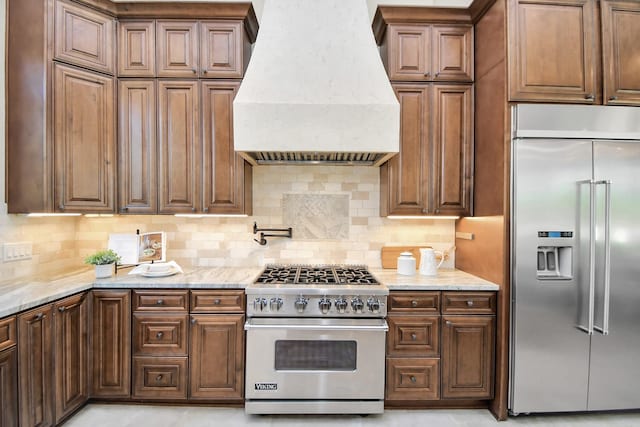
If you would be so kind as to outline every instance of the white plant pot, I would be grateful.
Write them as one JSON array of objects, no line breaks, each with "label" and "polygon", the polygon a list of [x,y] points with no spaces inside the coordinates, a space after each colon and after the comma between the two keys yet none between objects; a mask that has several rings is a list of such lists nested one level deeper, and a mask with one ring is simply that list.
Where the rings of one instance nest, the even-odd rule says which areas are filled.
[{"label": "white plant pot", "polygon": [[107,278],[112,277],[114,269],[114,265],[113,263],[111,264],[99,265],[95,265],[95,270],[96,278]]}]

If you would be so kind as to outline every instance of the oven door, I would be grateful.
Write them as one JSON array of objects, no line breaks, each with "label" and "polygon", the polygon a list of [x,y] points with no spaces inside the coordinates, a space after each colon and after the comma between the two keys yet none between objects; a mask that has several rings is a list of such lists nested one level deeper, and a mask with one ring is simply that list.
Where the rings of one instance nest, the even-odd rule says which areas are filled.
[{"label": "oven door", "polygon": [[385,319],[326,319],[304,318],[250,318],[244,326],[247,332],[246,361],[246,399],[274,399],[371,400],[384,398],[385,366],[385,339],[388,328]]}]

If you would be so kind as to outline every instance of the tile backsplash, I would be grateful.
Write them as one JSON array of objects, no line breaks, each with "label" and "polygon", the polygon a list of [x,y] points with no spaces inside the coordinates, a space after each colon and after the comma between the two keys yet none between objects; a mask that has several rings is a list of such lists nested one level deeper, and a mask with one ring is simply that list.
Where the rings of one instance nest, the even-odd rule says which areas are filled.
[{"label": "tile backsplash", "polygon": [[[34,256],[31,260],[0,264],[0,271],[4,278],[18,277],[24,273],[45,272],[58,266],[81,267],[83,256],[106,246],[109,233],[127,233],[161,231],[167,232],[167,257],[184,267],[209,266],[261,266],[267,263],[363,263],[373,267],[381,267],[380,248],[386,245],[430,245],[444,251],[454,246],[455,220],[393,220],[379,217],[379,169],[371,167],[343,166],[287,166],[254,166],[253,177],[253,217],[214,217],[188,218],[163,215],[59,218],[29,218],[13,215],[0,215],[0,236],[3,242],[16,239],[34,241]],[[269,237],[266,247],[255,243],[252,230],[254,221],[262,228],[278,228],[293,227],[293,239]],[[442,267],[454,267],[454,253]]]}]

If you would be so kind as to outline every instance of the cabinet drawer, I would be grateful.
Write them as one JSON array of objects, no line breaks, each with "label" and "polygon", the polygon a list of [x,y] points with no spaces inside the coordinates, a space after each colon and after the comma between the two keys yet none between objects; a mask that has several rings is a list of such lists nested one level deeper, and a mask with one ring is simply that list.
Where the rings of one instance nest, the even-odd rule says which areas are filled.
[{"label": "cabinet drawer", "polygon": [[227,312],[232,313],[237,312],[244,313],[244,291],[240,290],[236,290],[232,291],[191,291],[191,313],[208,313]]},{"label": "cabinet drawer", "polygon": [[15,317],[11,317],[0,320],[0,351],[11,347],[16,344],[16,321]]},{"label": "cabinet drawer", "polygon": [[133,355],[187,355],[187,336],[188,314],[164,314],[134,313],[133,320]]},{"label": "cabinet drawer", "polygon": [[155,399],[186,399],[187,395],[187,357],[134,357],[133,362],[134,375],[133,384],[133,396],[136,398]]},{"label": "cabinet drawer", "polygon": [[440,395],[439,390],[439,359],[427,358],[388,358],[386,364],[386,393],[385,400],[438,400]]},{"label": "cabinet drawer", "polygon": [[439,334],[440,316],[402,316],[392,315],[387,318],[389,326],[389,333],[387,341],[387,354],[393,356],[437,356],[439,353]]},{"label": "cabinet drawer", "polygon": [[133,296],[133,310],[136,311],[188,311],[188,291],[165,291],[134,291]]},{"label": "cabinet drawer", "polygon": [[440,292],[426,292],[416,293],[392,292],[389,297],[389,312],[408,312],[417,313],[419,312],[438,313],[440,306]]},{"label": "cabinet drawer", "polygon": [[496,310],[496,294],[493,292],[442,292],[442,314],[495,314]]}]

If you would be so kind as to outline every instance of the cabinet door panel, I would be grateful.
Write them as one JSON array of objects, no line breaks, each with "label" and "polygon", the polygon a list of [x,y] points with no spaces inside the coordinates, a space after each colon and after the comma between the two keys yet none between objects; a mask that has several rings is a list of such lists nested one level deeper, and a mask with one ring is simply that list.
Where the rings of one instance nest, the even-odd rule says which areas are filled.
[{"label": "cabinet door panel", "polygon": [[244,65],[243,50],[243,26],[241,22],[209,21],[204,21],[200,23],[200,72],[202,77],[213,78],[242,78]]},{"label": "cabinet door panel", "polygon": [[16,317],[9,317],[4,319],[0,320],[0,351],[4,350],[11,347],[15,346],[16,342]]},{"label": "cabinet door panel", "polygon": [[602,35],[604,74],[603,78],[604,92],[604,103],[614,105],[640,105],[640,4],[633,2],[602,1],[601,5],[602,15]]},{"label": "cabinet door panel", "polygon": [[197,22],[193,21],[156,21],[157,43],[157,52],[156,56],[157,66],[157,75],[160,77],[197,77],[198,57]]},{"label": "cabinet door panel", "polygon": [[538,101],[587,103],[591,104],[596,102],[597,75],[597,63],[596,32],[594,26],[595,0],[569,0],[560,2],[548,0],[510,0],[509,9],[509,53],[510,101]]},{"label": "cabinet door panel", "polygon": [[87,332],[88,324],[88,316],[86,294],[80,294],[66,299],[54,304],[55,330],[55,410],[56,424],[58,424],[71,413],[84,404],[88,398],[88,336]]},{"label": "cabinet door panel", "polygon": [[473,81],[473,26],[435,26],[432,28],[433,36],[433,79],[439,81]]},{"label": "cabinet door panel", "polygon": [[159,213],[193,213],[199,208],[199,185],[201,173],[201,160],[198,154],[200,150],[198,128],[199,107],[197,85],[196,81],[158,81],[159,117],[158,130],[160,183],[159,190]]},{"label": "cabinet door panel", "polygon": [[401,26],[391,25],[388,30],[390,39],[389,42],[389,75],[391,80],[409,81],[420,80],[429,80],[431,77],[431,48],[430,44],[431,40],[431,28],[427,26]]},{"label": "cabinet door panel", "polygon": [[119,213],[131,213],[152,214],[157,212],[157,179],[158,171],[157,167],[156,122],[156,100],[155,83],[151,80],[120,80],[119,85],[119,165]]},{"label": "cabinet door panel", "polygon": [[113,79],[92,73],[60,65],[54,63],[54,130],[56,211],[98,212],[114,212],[115,208],[115,151],[114,88]]},{"label": "cabinet door panel", "polygon": [[434,199],[434,207],[433,212],[437,214],[471,215],[471,205],[473,162],[472,113],[473,97],[472,86],[468,85],[435,85],[434,90],[434,101],[433,105],[434,129],[433,134],[435,178]]},{"label": "cabinet door panel", "polygon": [[247,213],[245,201],[251,194],[245,195],[245,168],[252,169],[241,156],[235,153],[233,141],[233,128],[232,103],[240,83],[202,82],[203,142],[204,167],[203,172],[204,200],[204,211],[208,213],[215,213],[238,214]]},{"label": "cabinet door panel", "polygon": [[400,150],[399,154],[390,159],[381,169],[381,177],[382,187],[385,192],[381,194],[381,215],[421,215],[428,207],[428,199],[427,180],[430,175],[429,158],[430,160],[428,131],[429,125],[429,98],[430,86],[395,84],[394,88],[400,104]]},{"label": "cabinet door panel", "polygon": [[131,363],[131,328],[130,291],[93,291],[92,310],[92,369],[93,373],[92,390],[92,397],[108,398],[106,397],[125,398],[130,397]]},{"label": "cabinet door panel", "polygon": [[52,332],[52,309],[51,304],[28,312],[18,316],[18,347],[19,373],[19,412],[20,426],[32,426],[45,427],[54,425],[53,412],[52,375],[52,348],[51,344]]},{"label": "cabinet door panel", "polygon": [[244,382],[244,365],[243,361],[244,349],[244,315],[238,314],[228,315],[192,315],[191,336],[190,371],[190,398],[195,399],[220,400],[239,400],[243,398]]},{"label": "cabinet door panel", "polygon": [[147,21],[120,21],[118,33],[118,75],[124,77],[154,77],[156,72],[155,47],[155,25],[154,21],[149,20]]},{"label": "cabinet door panel", "polygon": [[493,395],[493,381],[495,318],[491,316],[443,316],[441,364],[442,362],[442,398],[490,399]]},{"label": "cabinet door panel", "polygon": [[18,384],[17,380],[18,376],[17,355],[17,349],[13,347],[0,352],[0,427],[18,427]]},{"label": "cabinet door panel", "polygon": [[110,74],[114,74],[115,54],[114,46],[115,36],[115,22],[112,18],[74,3],[61,0],[57,0],[55,4],[55,27],[54,58],[60,60]]}]

